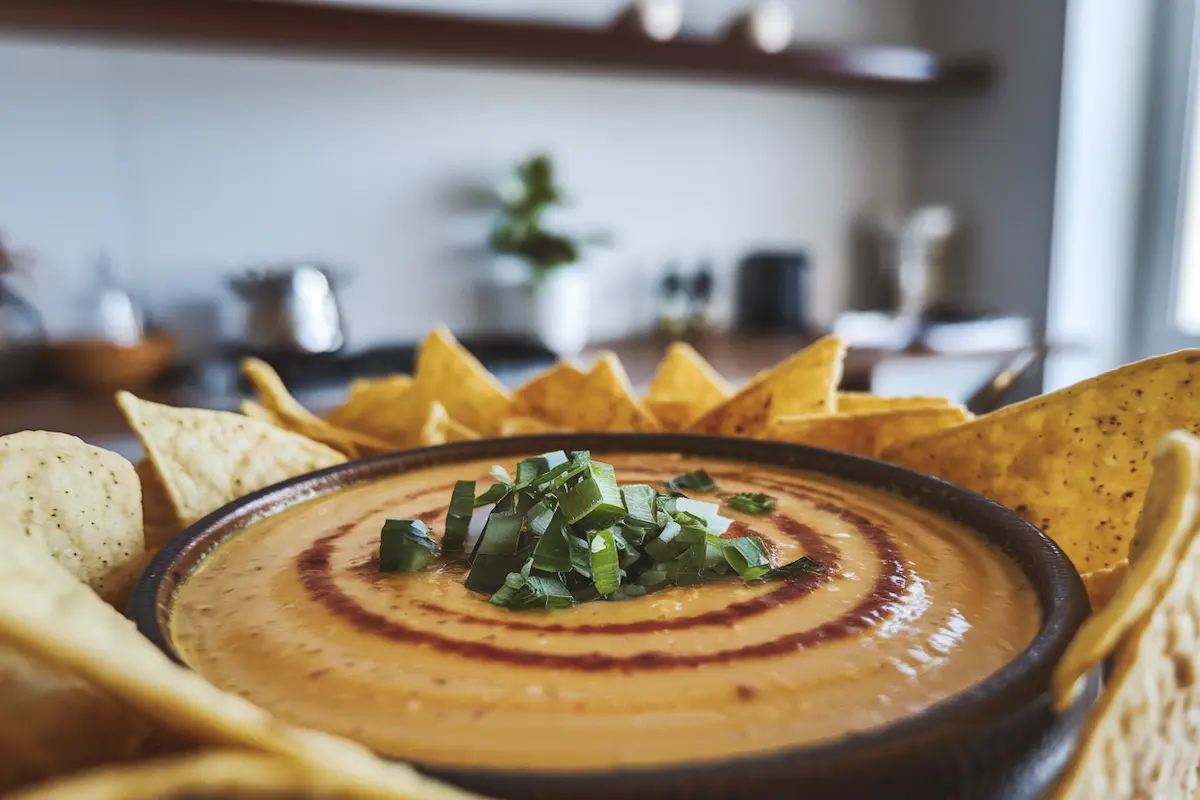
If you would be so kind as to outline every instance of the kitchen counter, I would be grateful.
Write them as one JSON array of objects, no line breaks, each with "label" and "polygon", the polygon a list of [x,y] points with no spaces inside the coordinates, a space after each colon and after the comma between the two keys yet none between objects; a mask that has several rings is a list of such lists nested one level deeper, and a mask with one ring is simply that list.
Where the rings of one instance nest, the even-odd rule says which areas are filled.
[{"label": "kitchen counter", "polygon": [[[110,394],[75,393],[64,389],[45,388],[11,392],[0,396],[0,435],[23,430],[58,430],[125,453],[136,453],[136,443]],[[735,385],[743,383],[761,370],[784,359],[810,342],[800,335],[747,336],[743,335],[712,335],[694,339],[693,346]],[[644,392],[668,341],[650,335],[597,343],[579,359],[586,362],[601,350],[613,350],[623,362],[635,387]],[[899,359],[941,362],[951,357],[925,351],[899,353],[891,351],[854,348],[849,351],[844,372],[843,388],[868,390],[878,367]],[[233,382],[227,380],[216,385],[172,391],[149,391],[142,394],[148,399],[170,404],[236,410],[243,395]],[[299,401],[319,412],[332,408],[344,398],[347,386],[340,384],[295,392]],[[499,373],[502,381],[514,387],[542,367],[531,367]],[[965,358],[974,358],[990,364],[1011,354],[997,351],[968,354]]]}]

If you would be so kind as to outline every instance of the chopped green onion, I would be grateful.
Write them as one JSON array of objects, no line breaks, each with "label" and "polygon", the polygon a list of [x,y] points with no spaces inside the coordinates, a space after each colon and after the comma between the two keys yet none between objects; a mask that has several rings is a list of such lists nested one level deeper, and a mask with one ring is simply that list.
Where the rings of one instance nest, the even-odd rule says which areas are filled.
[{"label": "chopped green onion", "polygon": [[647,542],[644,548],[646,553],[657,562],[661,564],[672,561],[681,554],[687,545],[675,541],[682,530],[681,524],[674,519],[670,519],[657,538]]},{"label": "chopped green onion", "polygon": [[437,554],[437,542],[432,538],[430,529],[421,520],[403,520],[387,519],[381,530],[379,549],[379,570],[384,573],[405,572],[421,571]]},{"label": "chopped green onion", "polygon": [[493,479],[502,484],[506,484],[511,487],[514,483],[514,481],[505,468],[499,465],[495,465],[490,469],[490,474],[493,478]]},{"label": "chopped green onion", "polygon": [[775,497],[760,493],[739,493],[726,498],[725,503],[735,510],[743,513],[755,515],[765,515],[774,510],[777,502]]},{"label": "chopped green onion", "polygon": [[582,480],[561,496],[561,507],[568,522],[586,531],[602,530],[623,519],[626,511],[612,465],[600,462],[590,462]]},{"label": "chopped green onion", "polygon": [[664,588],[668,585],[670,580],[665,565],[661,564],[657,564],[645,571],[637,578],[637,583],[645,588],[649,591],[653,591]]},{"label": "chopped green onion", "polygon": [[736,538],[722,540],[722,553],[725,560],[743,580],[749,581],[760,579],[772,570],[770,553],[759,536],[745,536]]},{"label": "chopped green onion", "polygon": [[678,511],[670,515],[672,519],[682,526],[688,526],[702,528],[706,528],[706,521],[702,518],[691,513],[683,511]]},{"label": "chopped green onion", "polygon": [[517,571],[527,556],[519,552],[521,533],[524,528],[522,517],[514,512],[504,512],[492,511],[476,546],[476,552],[465,585],[469,589],[490,594],[497,591],[508,573]]},{"label": "chopped green onion", "polygon": [[454,553],[459,553],[463,551],[474,507],[475,487],[475,481],[456,481],[447,513],[445,527],[445,532],[442,539],[442,548],[445,552]]},{"label": "chopped green onion", "polygon": [[599,531],[593,535],[589,546],[590,554],[590,563],[595,587],[601,595],[610,595],[620,587],[620,576],[619,555],[612,529]]},{"label": "chopped green onion", "polygon": [[622,486],[621,493],[627,512],[629,523],[648,527],[656,527],[655,501],[656,493],[653,487],[645,484]]},{"label": "chopped green onion", "polygon": [[546,480],[543,476],[560,466],[570,466],[570,460],[566,453],[560,450],[546,453],[538,456],[523,460],[517,464],[516,475],[516,484],[521,488]]},{"label": "chopped green onion", "polygon": [[512,487],[498,483],[491,486],[475,499],[474,506],[477,507],[501,502],[512,492]]},{"label": "chopped green onion", "polygon": [[570,549],[570,568],[576,573],[591,580],[592,576],[589,545],[587,541],[579,537],[567,534],[567,538]]},{"label": "chopped green onion", "polygon": [[687,498],[679,498],[676,502],[676,513],[685,512],[703,520],[705,528],[711,533],[718,536],[725,533],[732,523],[731,519],[720,516],[720,509],[718,504],[698,501]]},{"label": "chopped green onion", "polygon": [[524,574],[517,572],[506,576],[503,583],[491,597],[490,602],[495,605],[509,608],[513,610],[523,610],[535,608],[546,609],[557,609],[569,607],[575,602],[571,594],[557,578]]},{"label": "chopped green onion", "polygon": [[[550,572],[569,572],[572,568],[570,536],[561,511],[553,510],[545,528],[541,531],[533,552],[533,567],[541,571]],[[539,533],[536,523],[530,521],[535,533]]]},{"label": "chopped green onion", "polygon": [[607,599],[615,601],[628,600],[636,599],[645,595],[648,593],[646,587],[636,584],[626,584],[621,586],[613,593],[609,595]]},{"label": "chopped green onion", "polygon": [[698,469],[664,482],[664,486],[668,491],[677,492],[688,490],[702,492],[712,492],[717,490],[716,484],[704,469]]},{"label": "chopped green onion", "polygon": [[763,576],[763,580],[772,580],[821,572],[825,568],[819,563],[806,556],[800,558],[776,568],[772,569]]}]

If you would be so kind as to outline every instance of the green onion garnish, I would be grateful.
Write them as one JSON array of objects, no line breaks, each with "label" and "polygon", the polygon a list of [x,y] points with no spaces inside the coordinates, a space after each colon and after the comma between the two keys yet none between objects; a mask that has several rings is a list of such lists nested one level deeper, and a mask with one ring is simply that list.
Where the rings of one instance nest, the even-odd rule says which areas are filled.
[{"label": "green onion garnish", "polygon": [[760,579],[770,572],[772,568],[769,551],[758,536],[745,536],[736,538],[721,540],[722,553],[725,560],[742,579],[747,581]]},{"label": "green onion garnish", "polygon": [[627,514],[612,466],[601,462],[591,462],[579,483],[567,491],[561,498],[561,507],[568,522],[586,531],[602,530],[623,519]]},{"label": "green onion garnish", "polygon": [[[693,500],[681,491],[710,492],[718,488],[702,468],[665,482],[663,491],[646,484],[619,486],[612,465],[592,460],[588,451],[554,451],[517,462],[514,479],[503,466],[493,467],[490,474],[496,482],[477,497],[475,481],[456,481],[447,512],[442,548],[447,555],[463,553],[474,509],[488,504],[493,506],[471,553],[466,588],[489,594],[492,604],[514,610],[566,608],[576,602],[629,600],[673,586],[687,586],[737,575],[746,581],[783,579],[824,569],[807,557],[773,568],[768,543],[756,535],[722,539],[732,522],[717,503]],[[439,552],[429,528],[417,520],[387,520],[380,537],[380,571],[409,571],[424,568]],[[743,493],[723,498],[727,506],[743,513],[766,514],[775,507],[776,499],[765,494]]]},{"label": "green onion garnish", "polygon": [[500,588],[492,595],[490,602],[495,605],[509,608],[513,610],[566,608],[574,603],[574,598],[559,579],[545,576],[527,575],[515,571],[506,576]]},{"label": "green onion garnish", "polygon": [[499,589],[508,573],[519,569],[528,555],[519,551],[521,535],[524,526],[522,517],[514,512],[500,512],[494,510],[489,516],[476,548],[474,559],[465,584],[466,588],[491,594]]},{"label": "green onion garnish", "polygon": [[805,556],[771,570],[761,577],[765,580],[773,580],[815,573],[823,571],[824,567],[819,563],[806,556]]},{"label": "green onion garnish", "polygon": [[437,542],[432,538],[430,529],[421,520],[403,520],[387,519],[381,530],[379,549],[379,570],[384,573],[407,572],[419,571],[429,564],[437,553]]},{"label": "green onion garnish", "polygon": [[532,554],[533,568],[541,571],[556,573],[569,572],[572,568],[570,536],[564,517],[560,511],[552,510],[545,528],[539,532],[537,525],[531,524],[534,532],[540,534]]},{"label": "green onion garnish", "polygon": [[663,482],[664,487],[671,492],[680,492],[686,490],[701,492],[712,492],[717,490],[716,484],[704,469],[698,469]]},{"label": "green onion garnish", "polygon": [[610,528],[593,534],[589,547],[590,553],[590,562],[595,588],[602,595],[610,595],[620,587],[620,574],[619,555],[613,532]]},{"label": "green onion garnish", "polygon": [[776,508],[776,498],[767,494],[757,493],[739,493],[726,498],[725,503],[735,510],[744,513],[754,515],[766,515]]},{"label": "green onion garnish", "polygon": [[448,553],[459,553],[463,551],[474,507],[475,487],[475,481],[460,481],[456,481],[447,513],[445,527],[445,532],[442,539],[442,550]]}]

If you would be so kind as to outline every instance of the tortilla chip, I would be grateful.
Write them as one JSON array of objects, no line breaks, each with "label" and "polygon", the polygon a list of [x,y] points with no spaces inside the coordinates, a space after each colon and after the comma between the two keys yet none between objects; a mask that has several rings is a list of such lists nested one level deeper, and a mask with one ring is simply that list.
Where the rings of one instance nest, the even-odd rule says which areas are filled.
[{"label": "tortilla chip", "polygon": [[267,411],[271,414],[278,425],[306,437],[327,445],[353,458],[388,452],[393,449],[388,442],[357,431],[344,429],[318,416],[306,408],[291,395],[277,373],[268,363],[256,358],[245,358],[241,364],[242,372],[254,387]]},{"label": "tortilla chip", "polygon": [[1088,594],[1089,600],[1093,613],[1098,612],[1107,606],[1127,572],[1129,562],[1123,562],[1112,568],[1102,569],[1080,575]]},{"label": "tortilla chip", "polygon": [[379,797],[466,797],[464,793],[444,787],[406,766],[377,759],[364,748],[339,738],[287,725],[242,698],[215,688],[197,674],[172,662],[139,633],[133,625],[34,546],[23,539],[14,543],[0,560],[0,641],[14,651],[70,672],[98,692],[108,695],[157,726],[192,741],[244,748],[285,757],[336,780],[343,780]]},{"label": "tortilla chip", "polygon": [[244,416],[271,424],[277,427],[285,427],[281,419],[270,410],[256,402],[249,400],[244,400],[240,403],[239,410]]},{"label": "tortilla chip", "polygon": [[968,418],[964,408],[955,407],[865,411],[777,418],[767,432],[766,438],[874,457],[884,448],[931,432],[961,424]]},{"label": "tortilla chip", "polygon": [[96,690],[89,682],[55,664],[14,649],[0,638],[0,795],[19,786],[101,764],[132,759],[143,753],[155,729],[153,724],[107,694]]},{"label": "tortilla chip", "polygon": [[453,418],[473,430],[488,434],[497,433],[501,421],[508,416],[512,401],[511,393],[464,348],[457,341],[446,327],[439,325],[425,339],[418,352],[415,382],[428,397],[441,403]]},{"label": "tortilla chip", "polygon": [[690,345],[677,341],[669,346],[653,377],[649,391],[644,400],[646,406],[666,430],[683,430],[691,422],[732,395],[732,388]]},{"label": "tortilla chip", "polygon": [[846,350],[844,342],[836,337],[827,336],[775,366],[761,373],[733,396],[708,412],[688,427],[692,432],[734,436],[762,437],[776,417],[826,413],[836,410],[836,390],[842,376],[842,364]]},{"label": "tortilla chip", "polygon": [[948,398],[931,396],[889,397],[879,397],[866,392],[838,392],[836,411],[843,412],[914,409],[921,408],[942,408],[952,405]]},{"label": "tortilla chip", "polygon": [[637,398],[619,359],[612,352],[602,352],[586,374],[571,362],[561,361],[529,381],[517,390],[514,396],[513,410],[518,417],[531,417],[563,430],[594,431],[652,431],[660,429],[658,423]]},{"label": "tortilla chip", "polygon": [[549,369],[535,376],[515,391],[512,411],[515,416],[534,418],[555,426],[571,429],[576,426],[571,410],[584,391],[587,374],[570,361],[558,361]]},{"label": "tortilla chip", "polygon": [[170,797],[203,797],[212,800],[249,800],[285,797],[294,800],[407,800],[416,796],[403,786],[381,793],[380,787],[361,782],[356,776],[328,772],[316,763],[302,763],[287,758],[244,750],[223,750],[218,749],[157,759],[136,764],[104,767],[33,788],[6,798],[10,800],[160,800]]},{"label": "tortilla chip", "polygon": [[364,408],[370,408],[382,397],[394,400],[400,397],[411,387],[413,382],[409,375],[397,374],[385,377],[356,379],[351,382],[347,399],[339,406],[326,415],[326,419],[333,424],[344,429],[356,430],[354,422]]},{"label": "tortilla chip", "polygon": [[883,459],[943,478],[983,494],[1015,510],[1056,540],[1081,573],[1114,566],[1128,555],[1129,540],[1149,482],[1149,450],[1164,434],[1175,429],[1200,431],[1200,350],[1186,350],[1132,364],[1056,392],[1030,399],[949,429],[888,448]]},{"label": "tortilla chip", "polygon": [[229,502],[271,484],[312,471],[344,462],[346,458],[337,451],[299,435],[235,413],[173,407],[142,400],[127,392],[117,392],[117,401],[143,445],[182,524],[188,525]]},{"label": "tortilla chip", "polygon": [[0,437],[0,556],[13,539],[30,540],[50,554],[57,562],[111,603],[122,605],[135,579],[145,548],[142,520],[141,487],[133,465],[118,454],[88,444],[75,437],[53,432],[28,431]]},{"label": "tortilla chip", "polygon": [[481,438],[479,433],[449,417],[446,422],[445,441],[449,443],[474,440]]},{"label": "tortilla chip", "polygon": [[141,484],[142,494],[142,511],[144,535],[147,552],[159,549],[172,539],[186,527],[180,521],[164,485],[154,465],[148,459],[143,459],[134,466]]},{"label": "tortilla chip", "polygon": [[1155,452],[1153,487],[1138,526],[1148,542],[1142,558],[1133,563],[1108,606],[1085,622],[1055,671],[1052,684],[1056,705],[1061,709],[1070,703],[1082,675],[1115,652],[1112,674],[1089,718],[1089,724],[1054,796],[1063,800],[1102,798],[1184,798],[1195,792],[1200,749],[1195,745],[1200,729],[1200,567],[1200,440],[1182,431],[1168,434]]},{"label": "tortilla chip", "polygon": [[532,417],[521,417],[517,416],[507,418],[501,423],[500,436],[507,437],[563,432],[564,429]]}]

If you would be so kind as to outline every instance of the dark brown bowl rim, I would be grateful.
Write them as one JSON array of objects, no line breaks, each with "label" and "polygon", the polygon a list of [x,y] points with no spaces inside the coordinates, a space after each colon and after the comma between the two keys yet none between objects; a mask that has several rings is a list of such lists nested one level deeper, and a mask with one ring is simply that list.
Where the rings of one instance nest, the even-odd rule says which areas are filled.
[{"label": "dark brown bowl rim", "polygon": [[[357,483],[446,463],[565,449],[589,449],[596,453],[669,452],[811,471],[853,483],[894,492],[923,508],[975,530],[1014,561],[1035,587],[1044,622],[1032,642],[1015,659],[974,686],[901,720],[827,742],[747,755],[662,766],[548,772],[483,768],[466,769],[414,763],[423,772],[474,788],[493,785],[502,797],[510,787],[534,785],[546,792],[565,792],[601,781],[613,791],[636,790],[644,780],[702,782],[708,777],[728,778],[730,770],[751,774],[785,765],[800,774],[807,767],[828,770],[830,763],[868,761],[919,746],[924,741],[934,744],[967,735],[1022,706],[1045,701],[1053,671],[1074,634],[1091,611],[1085,588],[1070,560],[1056,544],[1012,510],[985,497],[929,475],[860,456],[781,442],[688,434],[571,433],[478,440],[398,452],[333,466],[263,488],[220,508],[181,532],[155,556],[135,585],[126,611],[141,633],[178,664],[185,666],[165,634],[174,588],[185,575],[175,565],[187,555],[193,564],[248,524],[298,502],[339,491]],[[1092,703],[1100,681],[1097,669],[1079,703]]]}]

